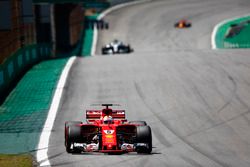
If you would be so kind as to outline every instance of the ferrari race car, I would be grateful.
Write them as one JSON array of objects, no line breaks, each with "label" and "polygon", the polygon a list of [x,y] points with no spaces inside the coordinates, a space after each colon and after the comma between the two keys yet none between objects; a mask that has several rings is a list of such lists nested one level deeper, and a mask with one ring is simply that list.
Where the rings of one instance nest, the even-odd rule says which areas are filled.
[{"label": "ferrari race car", "polygon": [[86,119],[87,123],[83,123],[79,121],[70,121],[65,123],[65,146],[68,153],[98,152],[112,154],[118,154],[132,152],[143,153],[150,154],[152,150],[152,140],[151,129],[145,121],[132,121],[128,122],[125,118],[125,110],[116,110],[109,108],[115,104],[103,104],[100,106],[105,106],[105,108],[98,110],[86,110]]},{"label": "ferrari race car", "polygon": [[187,28],[191,27],[192,24],[186,20],[181,20],[179,21],[173,25],[177,28]]},{"label": "ferrari race car", "polygon": [[103,47],[102,48],[102,52],[103,56],[105,54],[114,54],[125,53],[129,53],[133,51],[130,46],[131,45],[127,45],[123,44],[124,43],[120,41],[115,39],[115,40]]}]

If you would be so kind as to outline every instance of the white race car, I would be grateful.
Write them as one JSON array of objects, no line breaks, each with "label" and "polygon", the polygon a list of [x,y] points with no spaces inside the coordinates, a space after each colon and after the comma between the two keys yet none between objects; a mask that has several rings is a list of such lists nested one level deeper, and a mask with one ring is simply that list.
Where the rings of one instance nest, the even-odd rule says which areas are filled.
[{"label": "white race car", "polygon": [[130,46],[131,45],[127,45],[123,44],[124,43],[116,39],[114,40],[110,43],[103,47],[102,48],[102,54],[114,54],[125,53],[129,53],[133,51]]}]

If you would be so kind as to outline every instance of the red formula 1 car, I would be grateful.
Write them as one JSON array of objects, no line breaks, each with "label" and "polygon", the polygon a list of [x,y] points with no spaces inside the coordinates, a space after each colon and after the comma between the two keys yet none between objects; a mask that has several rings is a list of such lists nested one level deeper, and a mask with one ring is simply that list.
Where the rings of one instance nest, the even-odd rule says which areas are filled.
[{"label": "red formula 1 car", "polygon": [[190,28],[192,26],[191,22],[190,22],[186,20],[181,20],[174,24],[174,27],[179,28]]},{"label": "red formula 1 car", "polygon": [[117,153],[126,153],[130,152],[145,153],[150,154],[152,150],[152,138],[151,129],[145,121],[132,121],[128,122],[125,118],[125,110],[116,110],[109,108],[114,104],[101,104],[106,108],[99,110],[86,110],[86,117],[87,123],[83,123],[79,121],[70,121],[65,123],[65,146],[68,153],[98,152],[114,154]]}]

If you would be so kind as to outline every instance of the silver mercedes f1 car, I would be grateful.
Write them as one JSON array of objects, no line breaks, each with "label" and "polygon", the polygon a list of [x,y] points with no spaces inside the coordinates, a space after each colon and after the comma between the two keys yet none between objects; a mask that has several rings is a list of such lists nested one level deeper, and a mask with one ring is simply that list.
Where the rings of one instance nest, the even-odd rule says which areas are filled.
[{"label": "silver mercedes f1 car", "polygon": [[103,55],[108,54],[116,54],[127,53],[131,53],[133,50],[128,43],[128,45],[126,45],[122,42],[116,39],[114,40],[108,44],[106,46],[102,47],[102,53]]}]

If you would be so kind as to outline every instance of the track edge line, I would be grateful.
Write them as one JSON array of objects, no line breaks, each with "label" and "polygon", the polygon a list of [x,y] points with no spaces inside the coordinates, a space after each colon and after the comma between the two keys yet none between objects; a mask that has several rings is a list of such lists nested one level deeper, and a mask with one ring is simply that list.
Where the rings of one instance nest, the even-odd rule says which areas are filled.
[{"label": "track edge line", "polygon": [[52,130],[53,126],[57,113],[60,102],[65,84],[68,76],[68,74],[76,58],[76,56],[74,56],[69,59],[62,72],[58,83],[52,100],[45,124],[44,125],[42,132],[40,136],[39,143],[37,148],[36,159],[39,164],[39,166],[50,166],[50,164],[47,153],[48,151],[48,147],[50,135]]}]

